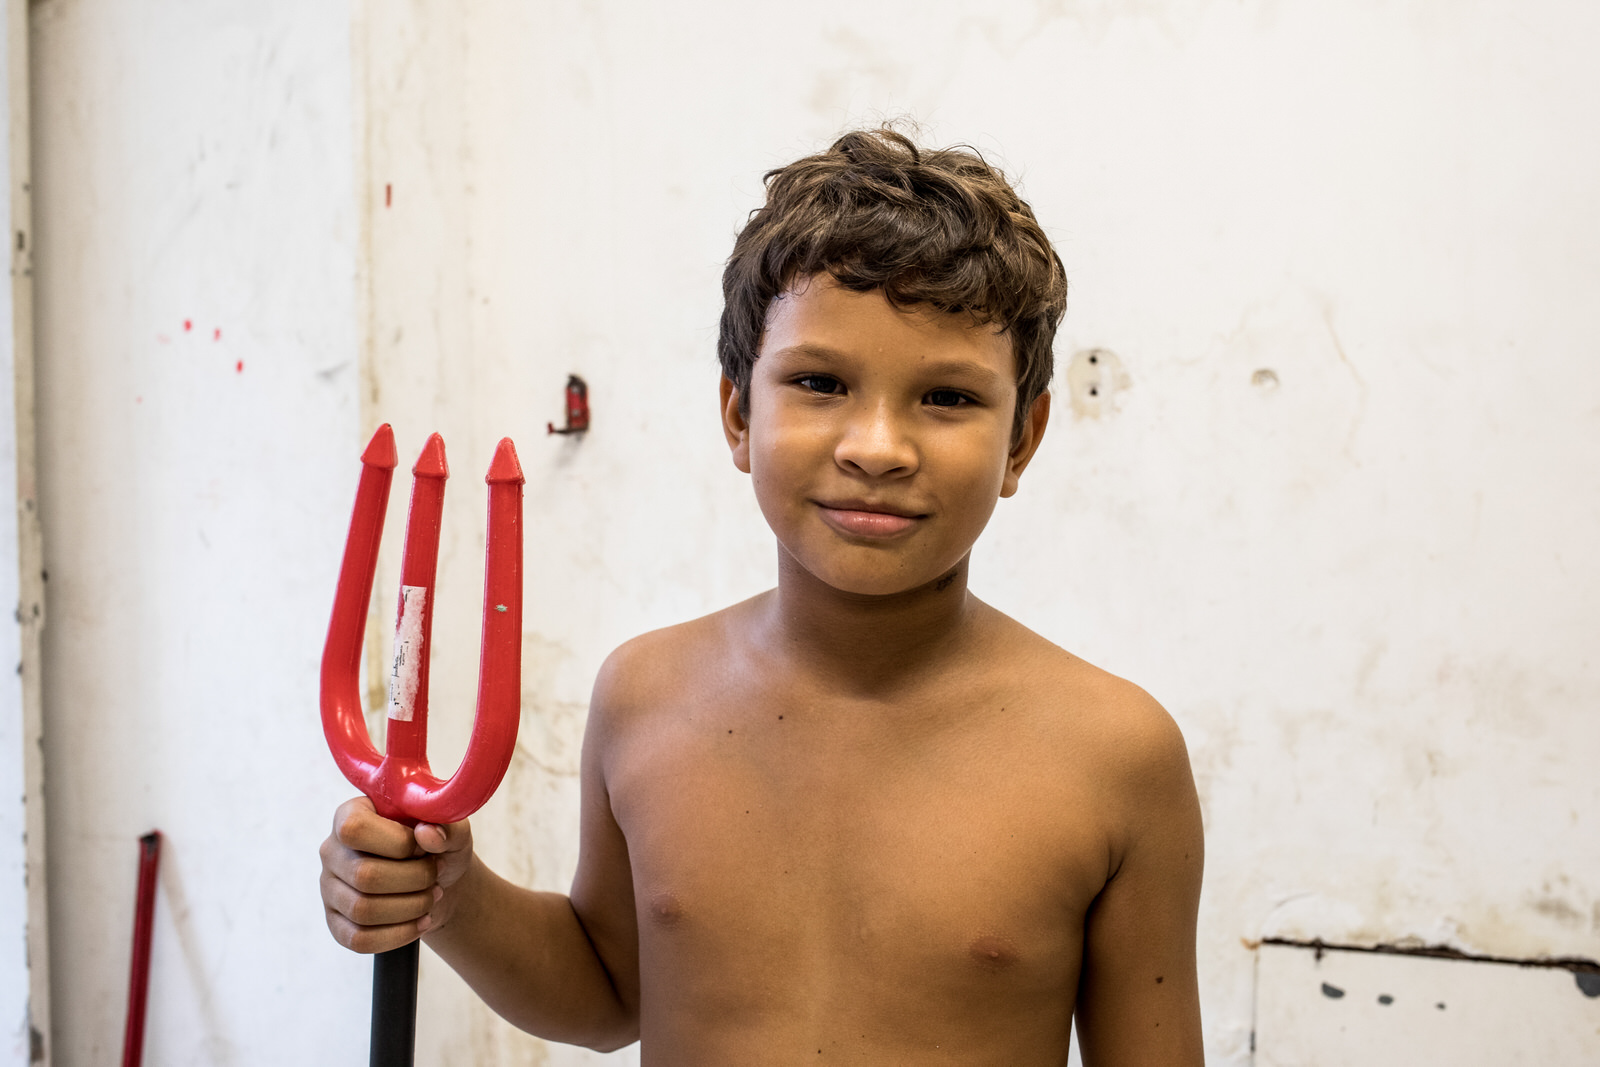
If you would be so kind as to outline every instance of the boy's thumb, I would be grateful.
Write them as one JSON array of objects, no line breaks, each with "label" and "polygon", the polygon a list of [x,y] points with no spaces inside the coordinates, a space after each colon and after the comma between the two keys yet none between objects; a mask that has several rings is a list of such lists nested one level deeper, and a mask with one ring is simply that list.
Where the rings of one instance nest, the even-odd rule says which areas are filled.
[{"label": "boy's thumb", "polygon": [[460,846],[460,841],[464,836],[466,823],[443,825],[420,823],[414,829],[415,840],[424,851],[434,854],[450,851]]}]

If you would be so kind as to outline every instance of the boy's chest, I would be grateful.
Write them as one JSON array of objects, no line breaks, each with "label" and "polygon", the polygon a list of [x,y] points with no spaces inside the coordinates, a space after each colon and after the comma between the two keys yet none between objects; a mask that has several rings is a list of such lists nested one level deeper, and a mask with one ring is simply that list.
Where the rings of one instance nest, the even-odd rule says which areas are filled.
[{"label": "boy's chest", "polygon": [[773,709],[768,713],[703,713],[675,718],[617,751],[607,775],[613,811],[628,841],[638,909],[642,966],[670,959],[674,974],[707,969],[738,981],[710,992],[730,1011],[799,993],[824,1000],[870,994],[880,1003],[885,988],[903,989],[916,1000],[907,1010],[938,1011],[942,1001],[969,1011],[987,998],[1014,1007],[1035,1000],[1069,1010],[1076,984],[1085,914],[1108,874],[1105,823],[1088,786],[1074,786],[1072,770],[1023,724],[1009,740],[1003,730],[960,730],[931,734],[830,729],[803,713]]}]

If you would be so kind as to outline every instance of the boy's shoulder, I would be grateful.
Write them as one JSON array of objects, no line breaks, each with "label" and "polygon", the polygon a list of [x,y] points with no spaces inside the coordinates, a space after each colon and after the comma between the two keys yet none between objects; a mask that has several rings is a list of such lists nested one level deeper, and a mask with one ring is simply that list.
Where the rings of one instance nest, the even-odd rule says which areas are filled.
[{"label": "boy's shoulder", "polygon": [[1006,642],[1019,656],[1006,668],[1018,671],[1019,696],[1034,710],[1032,746],[1036,753],[1024,758],[1054,768],[1053,783],[1086,806],[1064,805],[1087,815],[1103,832],[1111,870],[1116,870],[1137,842],[1166,826],[1187,821],[1198,803],[1187,748],[1178,723],[1152,695],[1136,684],[1069,653],[1010,619],[1004,620],[1015,629]]},{"label": "boy's shoulder", "polygon": [[593,709],[613,718],[625,718],[655,708],[691,687],[704,688],[729,669],[729,657],[739,655],[737,636],[741,616],[746,616],[759,597],[727,607],[711,614],[640,634],[615,648],[600,667],[594,687]]},{"label": "boy's shoulder", "polygon": [[1014,683],[1063,721],[1110,731],[1114,739],[1128,741],[1145,734],[1163,734],[1176,729],[1170,715],[1149,693],[1133,682],[1097,666],[1067,650],[997,610],[991,609],[993,616],[986,660],[996,674],[1015,679]]},{"label": "boy's shoulder", "polygon": [[1153,696],[1134,682],[1107,671],[1064,649],[1007,616],[996,611],[998,639],[994,662],[996,671],[1012,676],[1020,694],[1052,728],[1061,744],[1087,747],[1096,758],[1092,763],[1120,777],[1188,773],[1188,757],[1182,734],[1175,720]]}]

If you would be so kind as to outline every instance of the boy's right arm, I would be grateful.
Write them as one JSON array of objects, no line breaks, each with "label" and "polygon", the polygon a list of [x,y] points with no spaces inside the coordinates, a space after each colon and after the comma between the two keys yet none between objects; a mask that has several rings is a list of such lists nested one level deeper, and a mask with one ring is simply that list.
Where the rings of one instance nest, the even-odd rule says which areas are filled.
[{"label": "boy's right arm", "polygon": [[[579,868],[572,896],[527,890],[500,878],[474,855],[469,823],[418,826],[415,831],[377,815],[365,796],[344,803],[335,815],[333,834],[323,843],[321,888],[329,927],[336,941],[357,952],[372,953],[399,947],[421,937],[498,1013],[521,1029],[548,1039],[609,1051],[633,1042],[638,1036],[637,938],[626,843],[612,818],[600,767],[599,747],[591,736],[585,739],[582,776],[583,810]],[[591,715],[590,735],[604,716]]]},{"label": "boy's right arm", "polygon": [[468,822],[443,826],[419,825],[415,831],[375,814],[369,799],[359,796],[337,809],[333,834],[322,844],[322,893],[330,932],[339,943],[357,952],[374,953],[399,947],[421,936],[493,1009],[518,1027],[546,1038],[608,1051],[636,1039],[636,1013],[624,1006],[567,895],[526,890],[499,877],[473,854]]}]

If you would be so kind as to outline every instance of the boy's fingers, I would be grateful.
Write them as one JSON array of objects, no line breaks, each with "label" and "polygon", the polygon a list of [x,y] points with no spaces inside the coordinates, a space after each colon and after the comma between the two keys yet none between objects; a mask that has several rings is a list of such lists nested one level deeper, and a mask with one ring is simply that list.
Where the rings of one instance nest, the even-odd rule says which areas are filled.
[{"label": "boy's fingers", "polygon": [[335,940],[346,948],[358,953],[371,954],[383,952],[398,948],[418,939],[424,931],[420,929],[417,921],[406,922],[392,925],[371,927],[357,925],[330,908],[326,910],[327,925]]},{"label": "boy's fingers", "polygon": [[332,875],[324,873],[323,899],[326,906],[359,927],[381,927],[414,922],[429,912],[437,898],[432,887],[415,892],[373,895],[362,893]]},{"label": "boy's fingers", "polygon": [[436,864],[431,856],[408,859],[392,859],[355,850],[341,844],[332,837],[323,844],[322,855],[324,871],[360,893],[378,895],[419,892],[432,887],[437,878]]},{"label": "boy's fingers", "polygon": [[358,797],[344,803],[337,809],[334,819],[334,835],[341,844],[361,852],[398,859],[414,855],[415,841],[412,829],[402,824],[377,815],[368,797]]}]

